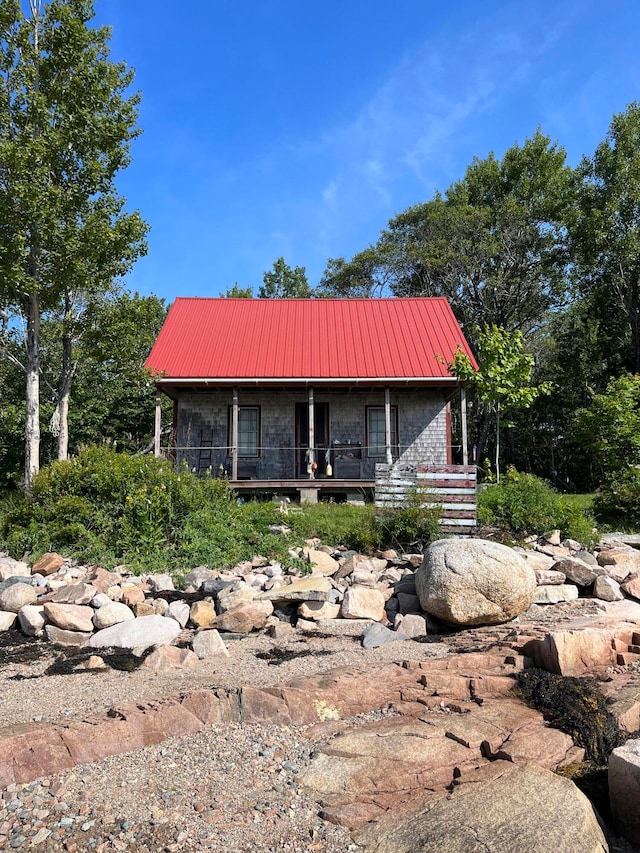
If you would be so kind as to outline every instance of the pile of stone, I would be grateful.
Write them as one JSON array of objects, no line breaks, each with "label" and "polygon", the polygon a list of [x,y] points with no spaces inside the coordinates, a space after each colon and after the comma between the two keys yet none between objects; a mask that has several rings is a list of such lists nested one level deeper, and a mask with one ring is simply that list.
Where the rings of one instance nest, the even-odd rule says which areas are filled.
[{"label": "pile of stone", "polygon": [[114,571],[78,565],[56,553],[46,554],[32,565],[0,556],[0,631],[16,627],[28,636],[43,636],[58,646],[121,647],[137,650],[172,645],[184,629],[192,629],[191,649],[174,649],[175,666],[227,651],[219,632],[236,635],[267,629],[277,639],[297,629],[345,632],[337,626],[351,620],[355,627],[368,626],[363,642],[370,647],[394,640],[416,638],[449,626],[491,625],[506,622],[525,612],[533,604],[555,604],[588,595],[610,602],[627,596],[640,600],[640,551],[621,542],[602,543],[592,554],[570,539],[561,541],[557,532],[525,548],[510,548],[488,540],[455,538],[434,542],[423,555],[384,551],[372,557],[310,541],[303,549],[291,550],[292,563],[309,567],[285,570],[280,563],[257,556],[230,569],[195,568],[186,575],[183,592],[177,592],[169,574],[130,575],[123,567]]}]

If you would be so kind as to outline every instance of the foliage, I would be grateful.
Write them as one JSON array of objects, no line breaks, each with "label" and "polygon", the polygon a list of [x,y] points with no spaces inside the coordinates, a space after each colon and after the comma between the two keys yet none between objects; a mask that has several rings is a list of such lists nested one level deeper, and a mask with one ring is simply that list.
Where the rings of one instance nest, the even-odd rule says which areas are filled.
[{"label": "foliage", "polygon": [[397,548],[413,550],[417,547],[420,551],[428,543],[442,537],[442,532],[439,522],[441,514],[437,507],[424,506],[424,496],[414,493],[407,498],[403,507],[381,515],[378,524],[381,534],[380,538]]},{"label": "foliage", "polygon": [[602,473],[609,476],[622,471],[631,465],[640,464],[640,374],[625,374],[611,381],[603,393],[594,395],[590,405],[576,413],[573,428],[575,440],[589,450]]},{"label": "foliage", "polygon": [[623,741],[616,719],[608,709],[606,700],[593,679],[569,677],[553,674],[537,669],[527,669],[517,675],[517,693],[532,707],[542,712],[549,723],[572,737],[577,746],[584,748],[586,760],[597,765],[606,765],[609,755]]},{"label": "foliage", "polygon": [[[164,300],[123,292],[93,300],[82,329],[75,343],[77,363],[74,392],[69,410],[70,450],[74,454],[80,446],[98,440],[114,442],[120,450],[139,452],[153,441],[155,388],[143,369],[143,364],[166,316]],[[24,397],[24,372],[8,359],[0,360],[0,376],[3,404],[0,408],[0,487],[16,483],[24,461],[23,439],[25,426]],[[56,318],[46,315],[42,321],[40,338],[42,358],[41,411],[42,459],[46,465],[55,453],[55,439],[49,423],[56,401],[56,368],[60,361],[60,325]],[[23,350],[18,332],[14,329],[8,336],[8,344],[19,356]],[[163,415],[164,424],[172,424],[171,404],[167,398]]]},{"label": "foliage", "polygon": [[309,284],[304,267],[291,268],[285,261],[283,257],[279,257],[273,264],[273,269],[264,273],[263,278],[263,285],[259,288],[258,298],[309,298],[313,296],[313,291]]},{"label": "foliage", "polygon": [[458,348],[453,361],[449,366],[449,371],[459,379],[474,388],[480,400],[494,410],[496,417],[496,454],[495,461],[497,481],[500,479],[500,418],[503,408],[508,414],[510,410],[529,408],[538,396],[550,393],[551,387],[547,382],[533,387],[531,381],[534,364],[533,357],[525,351],[524,338],[519,330],[511,332],[502,327],[490,326],[479,330],[476,335],[479,353],[479,370],[475,369],[468,356]]},{"label": "foliage", "polygon": [[164,561],[171,565],[172,553],[190,517],[204,505],[217,508],[230,502],[227,486],[219,481],[198,480],[187,472],[175,473],[168,462],[150,457],[133,457],[117,453],[108,446],[85,448],[73,459],[54,463],[40,472],[34,480],[30,495],[15,503],[2,520],[0,531],[12,553],[20,554],[25,550],[40,553],[51,548],[69,550],[81,560],[108,563],[123,561],[139,564],[145,561]]},{"label": "foliage", "polygon": [[[58,311],[68,321],[77,294],[102,290],[123,274],[145,249],[146,225],[137,213],[127,213],[114,185],[117,173],[129,163],[130,142],[139,134],[136,125],[139,96],[127,94],[134,77],[124,64],[109,61],[109,29],[88,27],[93,14],[93,3],[61,0],[31,4],[31,17],[25,16],[17,0],[0,0],[0,77],[4,94],[0,102],[0,158],[4,175],[0,190],[0,303],[14,319],[26,318],[26,377],[25,480],[28,487],[39,466],[39,439],[40,323],[42,311]],[[61,371],[66,386],[71,368],[69,363]]]},{"label": "foliage", "polygon": [[35,556],[50,550],[61,550],[82,561],[112,566],[124,562],[136,570],[149,569],[176,571],[203,564],[218,568],[235,564],[258,554],[290,563],[289,548],[316,536],[327,542],[371,554],[374,549],[426,541],[440,534],[435,513],[414,507],[399,511],[395,516],[377,523],[374,507],[327,503],[307,506],[285,518],[292,532],[285,536],[270,529],[284,520],[273,502],[239,502],[225,480],[197,477],[187,470],[174,471],[168,461],[147,456],[132,457],[105,446],[83,448],[75,459],[55,462],[36,475],[30,495],[8,500],[0,510],[0,540],[15,557],[29,551]]},{"label": "foliage", "polygon": [[640,469],[634,467],[612,473],[603,480],[600,490],[594,498],[594,509],[598,517],[604,522],[635,531],[640,531]]},{"label": "foliage", "polygon": [[227,289],[222,298],[253,298],[253,288],[249,286],[243,289],[236,281],[233,286]]},{"label": "foliage", "polygon": [[508,149],[500,161],[492,153],[484,160],[475,158],[462,179],[427,202],[413,206],[393,218],[374,245],[357,254],[349,264],[342,259],[329,261],[320,289],[335,296],[378,295],[391,292],[395,296],[447,296],[463,329],[494,324],[510,329],[535,327],[546,310],[563,302],[565,288],[564,213],[570,170],[565,165],[565,151],[538,130],[531,139]]},{"label": "foliage", "polygon": [[564,536],[575,539],[586,545],[591,544],[594,538],[595,521],[580,505],[556,492],[543,480],[530,474],[521,473],[510,468],[500,482],[481,488],[478,495],[478,520],[480,525],[496,526],[520,536],[528,534],[541,534],[558,528]]},{"label": "foliage", "polygon": [[625,368],[634,373],[640,372],[640,105],[637,101],[630,104],[625,111],[614,115],[606,139],[597,146],[594,156],[584,158],[576,174],[576,200],[575,211],[569,222],[570,247],[574,263],[574,281],[578,294],[594,298],[609,323],[623,332],[612,343],[622,358]]}]

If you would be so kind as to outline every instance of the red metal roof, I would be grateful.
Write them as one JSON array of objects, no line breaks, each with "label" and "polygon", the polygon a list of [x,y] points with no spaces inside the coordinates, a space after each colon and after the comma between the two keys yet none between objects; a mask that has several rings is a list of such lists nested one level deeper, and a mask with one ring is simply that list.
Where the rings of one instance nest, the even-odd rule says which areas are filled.
[{"label": "red metal roof", "polygon": [[473,359],[471,352],[447,300],[443,298],[332,299],[288,299],[178,298],[173,304],[145,365],[169,385],[172,380],[310,380],[451,379],[446,366],[452,359],[458,345]]}]

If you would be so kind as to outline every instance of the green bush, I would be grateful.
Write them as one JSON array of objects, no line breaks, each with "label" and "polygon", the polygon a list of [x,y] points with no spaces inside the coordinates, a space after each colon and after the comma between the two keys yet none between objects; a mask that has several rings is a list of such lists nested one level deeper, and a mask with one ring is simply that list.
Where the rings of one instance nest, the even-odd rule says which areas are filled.
[{"label": "green bush", "polygon": [[12,503],[0,521],[0,534],[12,554],[20,556],[25,550],[37,555],[51,549],[63,550],[84,561],[97,561],[107,564],[120,561],[137,564],[170,560],[171,554],[190,521],[202,507],[228,506],[231,502],[227,483],[207,479],[199,480],[187,471],[175,473],[167,461],[148,457],[133,457],[117,453],[107,446],[85,448],[73,459],[54,463],[36,476],[30,495]]},{"label": "green bush", "polygon": [[414,549],[416,545],[420,546],[442,537],[442,531],[439,524],[440,512],[438,508],[432,507],[425,507],[421,504],[424,499],[415,494],[409,496],[405,506],[392,512],[381,514],[379,522],[379,541],[388,543],[404,549]]},{"label": "green bush", "polygon": [[640,468],[630,468],[606,478],[601,485],[601,489],[594,499],[594,508],[596,513],[604,522],[632,530],[640,530]]},{"label": "green bush", "polygon": [[[123,563],[135,571],[158,570],[182,572],[200,564],[216,568],[234,565],[257,554],[290,563],[289,549],[314,536],[326,543],[369,553],[378,548],[408,546],[418,541],[422,543],[440,535],[436,513],[413,504],[376,522],[374,505],[357,506],[327,503],[306,506],[283,517],[273,502],[240,501],[224,479],[199,478],[187,470],[175,471],[167,460],[121,454],[106,446],[84,448],[74,459],[54,463],[39,473],[28,496],[4,501],[0,514],[0,542],[16,558],[28,552],[34,557],[55,549],[86,563],[99,563],[108,567]],[[274,533],[271,526],[284,523],[291,529],[288,534]]]},{"label": "green bush", "polygon": [[595,520],[573,502],[565,499],[542,479],[510,469],[499,483],[486,486],[480,490],[478,497],[478,523],[482,526],[497,526],[516,535],[542,534],[556,528],[560,530],[563,536],[572,538],[586,545],[593,543]]}]

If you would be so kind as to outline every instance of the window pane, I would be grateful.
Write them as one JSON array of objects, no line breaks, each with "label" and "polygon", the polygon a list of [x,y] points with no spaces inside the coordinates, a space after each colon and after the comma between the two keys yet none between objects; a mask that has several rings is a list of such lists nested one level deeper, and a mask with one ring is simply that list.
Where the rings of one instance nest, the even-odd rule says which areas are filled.
[{"label": "window pane", "polygon": [[238,456],[258,456],[258,408],[250,408],[240,407],[238,411]]},{"label": "window pane", "polygon": [[[385,408],[368,408],[368,456],[373,457],[373,456],[384,457],[386,453]],[[392,452],[396,449],[397,442],[396,433],[396,422],[397,418],[396,409],[394,405],[391,409],[391,442]]]}]

